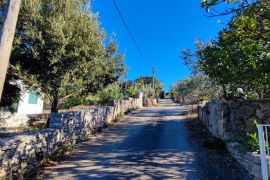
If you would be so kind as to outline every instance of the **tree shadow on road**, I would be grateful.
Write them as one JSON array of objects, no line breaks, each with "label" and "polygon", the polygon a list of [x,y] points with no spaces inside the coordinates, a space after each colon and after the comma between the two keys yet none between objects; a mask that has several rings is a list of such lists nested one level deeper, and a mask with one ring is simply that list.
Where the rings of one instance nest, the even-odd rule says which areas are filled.
[{"label": "tree shadow on road", "polygon": [[233,173],[234,171],[223,167],[209,157],[209,153],[205,152],[201,145],[194,140],[189,134],[185,125],[185,121],[180,119],[180,112],[186,108],[170,105],[172,106],[160,108],[148,108],[133,112],[118,124],[103,131],[103,134],[98,134],[90,140],[79,145],[75,150],[72,155],[65,158],[59,165],[51,167],[46,167],[43,179],[93,179],[188,179],[192,180],[203,179],[227,179],[231,180],[236,179],[242,180],[247,179],[240,173]]}]

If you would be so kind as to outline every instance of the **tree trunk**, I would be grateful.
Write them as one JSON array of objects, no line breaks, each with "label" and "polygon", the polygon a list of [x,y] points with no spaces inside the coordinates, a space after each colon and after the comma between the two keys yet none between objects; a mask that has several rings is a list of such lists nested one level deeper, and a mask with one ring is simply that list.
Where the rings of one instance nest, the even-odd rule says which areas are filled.
[{"label": "tree trunk", "polygon": [[228,100],[228,97],[225,85],[222,85],[223,92],[223,96],[225,100]]},{"label": "tree trunk", "polygon": [[53,98],[51,102],[51,113],[58,113],[58,105],[59,101],[58,94],[57,92],[53,97]]},{"label": "tree trunk", "polygon": [[262,100],[264,98],[264,94],[263,91],[261,91],[257,94],[259,95],[259,100]]},{"label": "tree trunk", "polygon": [[5,18],[4,16],[4,22],[2,28],[2,30],[0,36],[0,85],[0,101],[1,99],[2,93],[6,76],[7,71],[9,63],[9,60],[10,56],[15,32],[17,20],[19,12],[21,0],[9,0],[9,2],[7,8],[7,13]]}]

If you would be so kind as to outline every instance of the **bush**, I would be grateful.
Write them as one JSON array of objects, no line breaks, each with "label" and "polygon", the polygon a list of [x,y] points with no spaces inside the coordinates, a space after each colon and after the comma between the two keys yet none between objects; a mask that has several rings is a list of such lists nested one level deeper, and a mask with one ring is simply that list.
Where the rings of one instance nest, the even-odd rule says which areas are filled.
[{"label": "bush", "polygon": [[149,91],[147,95],[147,99],[148,97],[149,99],[154,97],[154,93],[150,91]]},{"label": "bush", "polygon": [[99,103],[103,105],[107,104],[110,100],[123,100],[124,96],[123,93],[120,92],[120,88],[118,84],[116,83],[109,85],[105,88],[103,90],[99,91],[97,95],[99,99]]},{"label": "bush", "polygon": [[137,95],[138,89],[136,84],[129,86],[126,92],[125,91],[125,96],[130,97],[135,97]]},{"label": "bush", "polygon": [[[124,97],[123,93],[121,93],[119,85],[116,83],[108,85],[106,88],[103,89],[93,96],[87,96],[89,97],[84,96],[80,97],[70,97],[64,102],[63,107],[67,109],[69,109],[75,106],[82,105],[87,106],[91,106],[96,104],[105,105],[111,100],[123,100],[124,98]],[[133,93],[136,95],[133,90],[132,94]]]},{"label": "bush", "polygon": [[69,109],[75,106],[83,104],[81,103],[81,99],[76,97],[69,97],[64,103],[64,105],[63,103],[64,108]]},{"label": "bush", "polygon": [[238,134],[238,140],[241,144],[242,146],[241,151],[245,153],[246,152],[258,152],[259,150],[259,141],[257,132],[253,132],[255,133],[240,134],[242,135]]},{"label": "bush", "polygon": [[[258,135],[256,131],[253,131],[255,132],[245,134],[243,133],[238,133],[236,137],[237,137],[238,141],[241,143],[242,147],[241,151],[246,152],[258,152],[260,147],[259,146],[259,140]],[[258,124],[256,119],[254,119],[253,122],[253,126],[256,127],[257,127],[257,123]]]}]

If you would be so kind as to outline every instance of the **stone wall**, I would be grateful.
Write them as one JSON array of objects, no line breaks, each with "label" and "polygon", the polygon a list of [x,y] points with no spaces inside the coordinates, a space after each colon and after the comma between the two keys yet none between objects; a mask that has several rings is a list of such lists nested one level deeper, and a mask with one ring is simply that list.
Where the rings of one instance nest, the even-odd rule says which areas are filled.
[{"label": "stone wall", "polygon": [[63,113],[55,114],[51,114],[50,120],[49,124],[50,128],[33,132],[27,134],[15,136],[11,138],[6,138],[0,139],[0,177],[6,176],[10,177],[15,175],[20,176],[30,169],[32,169],[40,165],[43,160],[60,150],[63,144],[74,143],[86,140],[95,132],[101,129],[105,126],[111,123],[120,116],[132,108],[142,108],[142,94],[137,98],[130,98],[127,100],[113,101],[112,106],[107,106],[107,107],[84,110],[76,112]]},{"label": "stone wall", "polygon": [[260,155],[259,154],[255,152],[251,152],[243,153],[239,151],[241,145],[237,142],[231,142],[227,143],[227,148],[230,153],[243,168],[248,172],[252,179],[257,180],[261,180],[262,178],[261,168],[261,164]]},{"label": "stone wall", "polygon": [[246,133],[249,132],[253,132],[257,130],[253,123],[255,118],[257,122],[261,124],[270,124],[270,101],[257,101],[239,100],[237,101],[214,101],[206,103],[203,107],[199,108],[199,117],[208,128],[212,134],[223,139],[228,140],[232,140],[234,134],[238,132],[242,132]]},{"label": "stone wall", "polygon": [[221,138],[227,142],[227,146],[229,151],[235,158],[248,172],[254,179],[261,179],[260,160],[259,155],[255,153],[239,153],[239,143],[237,143],[237,134],[242,133],[250,133],[258,131],[255,125],[254,127],[254,119],[260,124],[270,124],[270,100],[258,100],[254,101],[246,100],[236,100],[234,101],[214,101],[206,103],[204,106],[199,108],[199,118],[214,136]]},{"label": "stone wall", "polygon": [[3,128],[20,128],[28,126],[28,123],[29,119],[27,115],[21,115],[13,114],[9,112],[0,111],[0,129]]}]

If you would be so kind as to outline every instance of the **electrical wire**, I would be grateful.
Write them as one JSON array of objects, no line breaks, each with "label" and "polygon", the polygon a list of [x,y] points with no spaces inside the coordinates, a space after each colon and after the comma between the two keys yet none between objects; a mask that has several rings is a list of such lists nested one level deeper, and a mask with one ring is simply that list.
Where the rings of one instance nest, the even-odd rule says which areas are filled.
[{"label": "electrical wire", "polygon": [[115,0],[112,0],[115,8],[123,23],[133,43],[140,55],[144,61],[147,65],[151,66],[151,64],[144,55],[144,54],[141,49],[134,37],[127,23],[127,22],[124,17],[120,10],[120,9],[117,4]]}]

